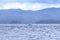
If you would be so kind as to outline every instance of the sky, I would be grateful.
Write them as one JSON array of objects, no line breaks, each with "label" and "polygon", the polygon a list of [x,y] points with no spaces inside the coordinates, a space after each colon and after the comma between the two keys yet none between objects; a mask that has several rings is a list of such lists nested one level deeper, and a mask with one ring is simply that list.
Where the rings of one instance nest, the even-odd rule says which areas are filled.
[{"label": "sky", "polygon": [[56,7],[54,8],[59,8],[60,6],[60,0],[0,0],[0,9],[16,9],[29,10],[34,10],[32,11],[41,10],[47,8]]}]

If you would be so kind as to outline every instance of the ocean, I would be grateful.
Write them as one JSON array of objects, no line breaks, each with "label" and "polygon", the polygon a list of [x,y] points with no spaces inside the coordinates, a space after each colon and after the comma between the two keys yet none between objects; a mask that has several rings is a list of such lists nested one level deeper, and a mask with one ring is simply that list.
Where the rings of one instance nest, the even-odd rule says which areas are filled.
[{"label": "ocean", "polygon": [[60,40],[60,24],[0,24],[0,40]]}]

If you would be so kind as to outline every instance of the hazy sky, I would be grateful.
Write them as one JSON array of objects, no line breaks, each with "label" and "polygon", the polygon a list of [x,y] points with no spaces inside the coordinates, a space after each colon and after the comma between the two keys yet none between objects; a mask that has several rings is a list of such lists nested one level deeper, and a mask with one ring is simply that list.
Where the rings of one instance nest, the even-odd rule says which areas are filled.
[{"label": "hazy sky", "polygon": [[0,9],[17,9],[30,10],[40,10],[46,8],[56,7],[56,8],[60,7],[60,0],[0,0]]},{"label": "hazy sky", "polygon": [[38,3],[60,3],[60,0],[0,0],[0,2],[6,3],[7,2],[27,2]]}]

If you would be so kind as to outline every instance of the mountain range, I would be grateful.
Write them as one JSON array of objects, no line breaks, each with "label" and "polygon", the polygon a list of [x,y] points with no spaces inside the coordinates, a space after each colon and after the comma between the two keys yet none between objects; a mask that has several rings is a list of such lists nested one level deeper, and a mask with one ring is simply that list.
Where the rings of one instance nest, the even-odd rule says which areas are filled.
[{"label": "mountain range", "polygon": [[27,10],[15,9],[2,10],[0,10],[0,24],[30,24],[31,23],[32,24],[37,23],[35,24],[39,23],[37,24],[45,23],[49,23],[47,24],[52,23],[60,23],[60,8],[48,8],[44,9],[35,11]]}]

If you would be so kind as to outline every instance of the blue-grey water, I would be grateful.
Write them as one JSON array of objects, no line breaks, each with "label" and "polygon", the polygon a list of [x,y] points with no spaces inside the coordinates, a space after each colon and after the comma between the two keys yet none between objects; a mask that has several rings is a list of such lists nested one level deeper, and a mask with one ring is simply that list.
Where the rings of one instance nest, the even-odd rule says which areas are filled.
[{"label": "blue-grey water", "polygon": [[0,40],[60,40],[60,24],[0,24]]}]

